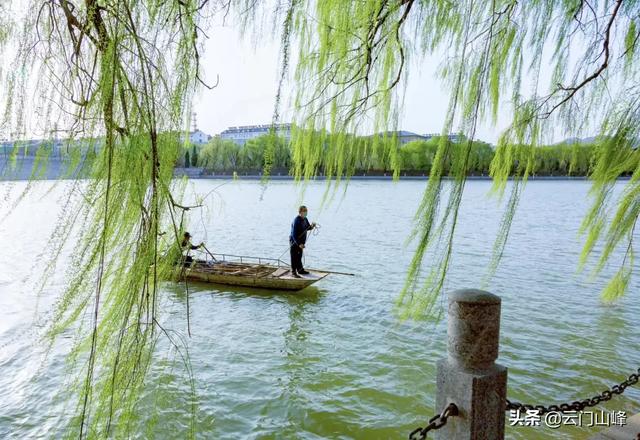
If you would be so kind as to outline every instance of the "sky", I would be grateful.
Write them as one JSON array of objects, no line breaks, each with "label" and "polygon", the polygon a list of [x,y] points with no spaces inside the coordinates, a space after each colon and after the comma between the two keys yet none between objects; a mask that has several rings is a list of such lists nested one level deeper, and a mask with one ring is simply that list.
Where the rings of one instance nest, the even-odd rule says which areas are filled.
[{"label": "sky", "polygon": [[[271,123],[273,115],[280,68],[280,43],[270,35],[243,37],[238,26],[231,21],[222,26],[218,17],[207,26],[204,52],[201,59],[203,75],[208,84],[219,83],[212,91],[202,86],[193,103],[197,128],[210,135],[215,135],[231,126],[265,124]],[[410,64],[409,76],[399,128],[420,134],[441,132],[448,103],[448,97],[436,75],[437,65],[433,59],[417,64]],[[498,131],[482,126],[475,137],[495,143]],[[291,112],[289,99],[282,99],[280,122],[291,122]],[[34,132],[28,137],[42,137],[38,127],[30,127]],[[284,94],[292,88],[290,83]],[[297,50],[292,49],[292,58]],[[18,1],[15,5],[25,5]]]},{"label": "sky", "polygon": [[[194,106],[198,128],[210,135],[216,135],[229,126],[267,124],[272,120],[279,68],[280,43],[269,37],[262,38],[257,45],[242,36],[233,25],[214,26],[209,30],[202,62],[202,68],[209,83],[214,83],[219,77],[219,85],[212,90],[203,89],[195,99]],[[421,134],[441,132],[448,103],[448,96],[437,76],[437,60],[428,59],[419,63],[415,62],[411,66],[399,128]],[[476,138],[495,143],[500,130],[486,124],[478,128]],[[287,102],[283,102],[281,122],[290,122],[291,110]],[[498,127],[505,128],[507,120],[504,114],[498,117]]]},{"label": "sky", "polygon": [[[230,20],[224,25],[220,23],[220,18],[216,17],[207,27],[206,32],[208,36],[201,59],[203,75],[209,84],[219,83],[212,91],[202,86],[193,103],[197,128],[210,135],[216,135],[230,126],[268,124],[272,121],[280,67],[280,43],[269,34],[251,37],[242,37],[239,27]],[[409,73],[398,128],[420,134],[441,132],[448,105],[448,92],[436,74],[441,57],[418,60],[414,57],[408,66]],[[495,144],[501,131],[505,129],[510,121],[508,107],[503,104],[495,127],[487,122],[481,122],[477,128],[475,138]],[[290,122],[292,112],[289,99],[282,99],[280,122]],[[558,141],[570,136],[565,133],[555,133],[554,140]],[[550,77],[549,69],[543,65],[541,72],[541,77]],[[285,97],[291,90],[291,83],[284,90]],[[585,132],[584,136],[594,134]]]}]

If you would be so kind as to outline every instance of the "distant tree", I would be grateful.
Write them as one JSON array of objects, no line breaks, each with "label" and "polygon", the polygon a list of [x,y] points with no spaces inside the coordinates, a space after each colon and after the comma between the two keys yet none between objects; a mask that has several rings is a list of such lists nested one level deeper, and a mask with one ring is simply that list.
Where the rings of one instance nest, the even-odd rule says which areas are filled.
[{"label": "distant tree", "polygon": [[235,171],[238,166],[238,160],[239,152],[241,147],[230,140],[226,140],[219,137],[214,137],[204,146],[200,152],[198,160],[201,166],[208,170],[217,172],[230,171]]},{"label": "distant tree", "polygon": [[[428,140],[419,140],[410,142],[400,147],[398,154],[400,158],[399,167],[404,170],[411,171],[419,171],[429,173],[435,156],[437,151],[440,140],[437,136]],[[443,169],[444,174],[449,173],[450,165],[448,162]]]},{"label": "distant tree", "polygon": [[195,145],[193,145],[192,148],[191,160],[191,164],[193,167],[197,167],[198,165],[198,153]]},{"label": "distant tree", "polygon": [[291,154],[290,145],[282,136],[278,136],[275,141],[274,155],[273,160],[273,166],[280,169],[289,169],[291,160]]},{"label": "distant tree", "polygon": [[291,156],[289,146],[283,137],[271,133],[249,139],[239,151],[240,168],[249,171],[257,171],[265,169],[269,170],[274,167],[277,168],[288,168]]},{"label": "distant tree", "polygon": [[236,144],[232,141],[226,141],[223,148],[224,158],[225,162],[224,163],[229,165],[230,169],[235,170],[238,168],[239,157],[240,151],[240,146]]},{"label": "distant tree", "polygon": [[185,151],[184,160],[184,167],[189,169],[191,161],[190,160],[190,155],[188,150]]}]

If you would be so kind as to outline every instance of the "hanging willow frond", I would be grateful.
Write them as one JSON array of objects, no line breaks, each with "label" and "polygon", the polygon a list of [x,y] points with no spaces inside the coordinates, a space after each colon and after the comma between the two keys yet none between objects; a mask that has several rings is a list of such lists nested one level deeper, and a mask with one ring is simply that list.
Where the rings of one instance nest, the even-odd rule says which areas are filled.
[{"label": "hanging willow frond", "polygon": [[[153,357],[168,355],[155,352],[160,337],[166,338],[184,361],[187,388],[194,391],[186,347],[163,326],[159,311],[158,284],[173,275],[176,247],[183,224],[175,223],[185,209],[179,202],[181,183],[173,181],[173,169],[182,149],[182,134],[188,125],[191,97],[202,79],[199,65],[201,29],[198,24],[207,1],[182,0],[170,1],[30,0],[23,11],[21,1],[13,2],[14,13],[21,18],[8,34],[0,33],[1,48],[15,60],[3,79],[4,129],[12,138],[39,130],[56,138],[61,131],[69,137],[69,173],[91,178],[81,185],[83,196],[74,206],[81,215],[69,215],[66,225],[56,229],[68,234],[81,228],[73,259],[74,268],[67,288],[57,303],[49,333],[51,339],[73,327],[82,335],[70,356],[73,371],[81,372],[74,388],[77,392],[77,411],[67,431],[71,438],[130,438],[140,418],[138,405]],[[37,152],[33,174],[45,168],[51,148],[45,142]],[[67,239],[53,240],[56,256]],[[188,437],[194,437],[194,413],[192,408]],[[168,229],[168,241],[161,238]],[[14,153],[22,147],[16,142]]]},{"label": "hanging willow frond", "polygon": [[[597,149],[591,149],[593,207],[582,226],[586,236],[583,261],[597,249],[596,242],[604,245],[596,271],[632,238],[632,220],[637,216],[634,178],[620,200],[611,188],[618,177],[638,171],[638,100],[640,96],[638,52],[640,4],[630,1],[526,1],[505,0],[481,1],[414,0],[316,1],[309,0],[290,3],[295,10],[293,25],[283,40],[295,39],[299,50],[294,79],[297,129],[293,134],[292,173],[307,180],[322,170],[328,177],[349,178],[356,164],[373,153],[371,143],[363,150],[353,134],[380,133],[397,125],[410,58],[442,59],[441,74],[451,94],[442,134],[459,133],[461,141],[452,143],[443,136],[430,168],[430,178],[415,220],[416,250],[399,303],[402,316],[417,317],[432,312],[448,271],[459,209],[466,180],[472,166],[469,160],[478,123],[496,122],[498,113],[506,110],[513,115],[509,127],[500,135],[491,166],[495,194],[503,195],[508,178],[515,180],[499,229],[487,278],[495,271],[505,248],[520,195],[529,177],[545,166],[540,147],[558,134],[578,137],[598,130]],[[575,149],[567,159],[569,174],[584,161],[585,150]],[[398,157],[398,144],[382,133],[387,157]],[[427,253],[433,263],[424,278],[422,266]],[[615,217],[602,205],[619,206]],[[393,160],[395,177],[399,174],[400,161]]]}]

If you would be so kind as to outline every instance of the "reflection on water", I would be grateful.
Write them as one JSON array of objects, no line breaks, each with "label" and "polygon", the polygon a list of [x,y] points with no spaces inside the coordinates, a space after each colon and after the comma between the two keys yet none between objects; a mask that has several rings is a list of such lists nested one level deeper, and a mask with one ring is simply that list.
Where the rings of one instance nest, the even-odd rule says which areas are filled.
[{"label": "reflection on water", "polygon": [[[354,182],[340,202],[319,211],[325,184],[310,183],[303,197],[312,219],[322,224],[321,234],[309,238],[306,265],[358,274],[355,278],[332,275],[303,291],[280,293],[268,290],[190,283],[188,296],[192,337],[187,337],[187,296],[184,284],[162,283],[162,326],[179,340],[180,351],[160,337],[156,351],[170,356],[152,366],[134,430],[139,438],[182,438],[193,422],[199,438],[359,438],[374,439],[403,438],[434,413],[435,362],[446,354],[445,322],[398,322],[393,308],[412,254],[411,246],[404,247],[425,182]],[[530,182],[524,193],[502,264],[487,288],[503,298],[500,362],[509,368],[509,398],[525,402],[549,404],[589,397],[625,377],[640,364],[638,280],[634,278],[631,293],[616,305],[602,305],[597,295],[615,266],[595,280],[575,271],[582,243],[577,233],[585,209],[586,182]],[[53,275],[41,295],[35,296],[32,258],[16,258],[15,248],[2,246],[0,256],[0,438],[54,438],[72,410],[58,394],[68,379],[64,359],[70,341],[61,339],[46,356],[35,323],[46,323],[47,312],[65,286],[63,267]],[[289,225],[301,196],[290,182],[273,182],[263,194],[258,182],[232,182],[218,189],[219,197],[190,219],[189,229],[196,241],[205,240],[209,249],[236,254],[276,257],[286,248]],[[484,278],[499,220],[496,202],[485,197],[491,183],[473,180],[465,194],[447,289],[478,287]],[[0,243],[13,243],[20,236],[20,256],[40,255],[64,190],[61,186],[45,197],[40,189],[9,213],[10,203],[0,203]],[[508,439],[586,439],[589,430],[569,427],[560,429],[508,428]],[[634,387],[601,408],[640,412],[640,391]],[[218,183],[197,180],[192,191],[206,195]],[[193,383],[181,357],[189,356]]]},{"label": "reflection on water", "polygon": [[[227,285],[194,281],[188,281],[188,288],[190,293],[198,293],[223,294],[227,295],[234,294],[239,298],[246,296],[254,296],[277,301],[284,300],[297,302],[301,301],[306,302],[317,302],[326,291],[316,286],[311,286],[299,291],[282,291],[244,286],[239,286]],[[184,282],[176,283],[172,282],[166,284],[162,289],[174,294],[176,299],[186,301],[186,288]]]}]

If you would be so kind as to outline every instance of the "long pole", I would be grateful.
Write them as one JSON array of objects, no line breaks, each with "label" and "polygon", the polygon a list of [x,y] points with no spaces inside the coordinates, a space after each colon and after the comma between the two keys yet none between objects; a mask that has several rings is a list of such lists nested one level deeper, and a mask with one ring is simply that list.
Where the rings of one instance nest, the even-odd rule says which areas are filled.
[{"label": "long pole", "polygon": [[218,261],[217,260],[215,257],[208,249],[204,244],[203,242],[202,246],[208,254],[212,257],[214,261]]},{"label": "long pole", "polygon": [[336,271],[332,271],[320,269],[307,269],[310,271],[322,272],[324,273],[341,275],[350,276],[357,276],[353,273],[349,273]]}]

